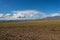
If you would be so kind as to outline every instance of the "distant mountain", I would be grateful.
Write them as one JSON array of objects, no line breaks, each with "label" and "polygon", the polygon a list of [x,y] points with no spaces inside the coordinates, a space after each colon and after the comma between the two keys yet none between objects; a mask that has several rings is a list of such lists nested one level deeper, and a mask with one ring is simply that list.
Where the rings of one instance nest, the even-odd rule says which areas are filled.
[{"label": "distant mountain", "polygon": [[27,20],[0,20],[0,22],[20,22],[25,21]]},{"label": "distant mountain", "polygon": [[[35,21],[33,20],[0,20],[0,22],[18,22],[29,21]],[[37,19],[36,18],[36,20],[37,20]]]},{"label": "distant mountain", "polygon": [[56,16],[52,17],[48,17],[42,19],[46,20],[60,20],[60,16]]}]

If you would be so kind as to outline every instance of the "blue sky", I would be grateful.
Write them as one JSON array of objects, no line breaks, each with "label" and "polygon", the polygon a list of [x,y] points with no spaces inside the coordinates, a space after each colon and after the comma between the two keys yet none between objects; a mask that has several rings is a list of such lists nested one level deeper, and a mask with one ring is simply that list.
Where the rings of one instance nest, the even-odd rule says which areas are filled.
[{"label": "blue sky", "polygon": [[[11,15],[15,15],[15,14],[17,15],[19,13],[19,14],[22,14],[22,13],[20,13],[22,11],[22,12],[28,11],[29,16],[30,16],[29,12],[33,11],[33,12],[38,12],[38,13],[34,14],[33,18],[31,17],[33,19],[33,18],[39,18],[39,16],[41,16],[42,14],[43,16],[46,17],[46,16],[51,16],[51,15],[54,15],[57,16],[57,15],[59,16],[60,15],[60,0],[0,0],[0,15],[1,15],[1,18],[0,19],[4,19],[4,18],[2,18],[4,16],[8,14],[8,16],[7,17],[11,16]],[[28,15],[26,13],[23,14],[26,15],[22,18],[25,19],[25,16],[27,16],[28,17]],[[47,15],[48,13],[49,15]],[[43,14],[45,14],[43,15]],[[35,16],[37,16],[35,17]],[[17,14],[16,13],[17,13]],[[41,13],[41,14],[40,13]],[[45,16],[44,16],[45,15]],[[29,17],[30,18],[30,17]],[[28,18],[27,19],[28,19]]]},{"label": "blue sky", "polygon": [[14,10],[33,10],[31,9],[35,10],[38,10],[50,13],[51,12],[55,12],[60,10],[60,0],[0,0],[0,11],[2,12],[6,12]]}]

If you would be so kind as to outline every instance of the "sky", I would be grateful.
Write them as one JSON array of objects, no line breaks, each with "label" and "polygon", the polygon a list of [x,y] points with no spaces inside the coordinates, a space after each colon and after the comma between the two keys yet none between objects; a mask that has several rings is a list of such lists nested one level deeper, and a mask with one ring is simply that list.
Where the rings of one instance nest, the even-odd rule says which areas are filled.
[{"label": "sky", "polygon": [[0,0],[0,20],[21,20],[34,19],[40,19],[48,17],[59,16],[60,16],[60,0]]}]

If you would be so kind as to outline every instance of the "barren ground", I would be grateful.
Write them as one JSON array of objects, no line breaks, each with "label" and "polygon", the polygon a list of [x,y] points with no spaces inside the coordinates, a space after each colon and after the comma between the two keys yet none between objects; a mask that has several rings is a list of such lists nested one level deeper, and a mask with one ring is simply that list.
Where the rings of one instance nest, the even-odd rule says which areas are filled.
[{"label": "barren ground", "polygon": [[18,22],[0,22],[0,40],[60,40],[60,20],[44,20],[38,21],[40,20],[36,21],[32,21]]}]

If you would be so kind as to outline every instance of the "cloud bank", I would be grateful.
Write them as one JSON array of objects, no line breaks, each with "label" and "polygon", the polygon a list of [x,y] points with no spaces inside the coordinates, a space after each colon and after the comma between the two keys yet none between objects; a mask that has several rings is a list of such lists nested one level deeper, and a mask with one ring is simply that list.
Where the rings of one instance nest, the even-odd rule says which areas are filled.
[{"label": "cloud bank", "polygon": [[0,13],[0,20],[31,20],[36,19],[40,19],[48,17],[60,16],[60,13],[56,13],[46,14],[46,13],[34,10],[26,10],[22,11],[12,11],[13,14],[9,13],[3,14],[4,13]]}]

